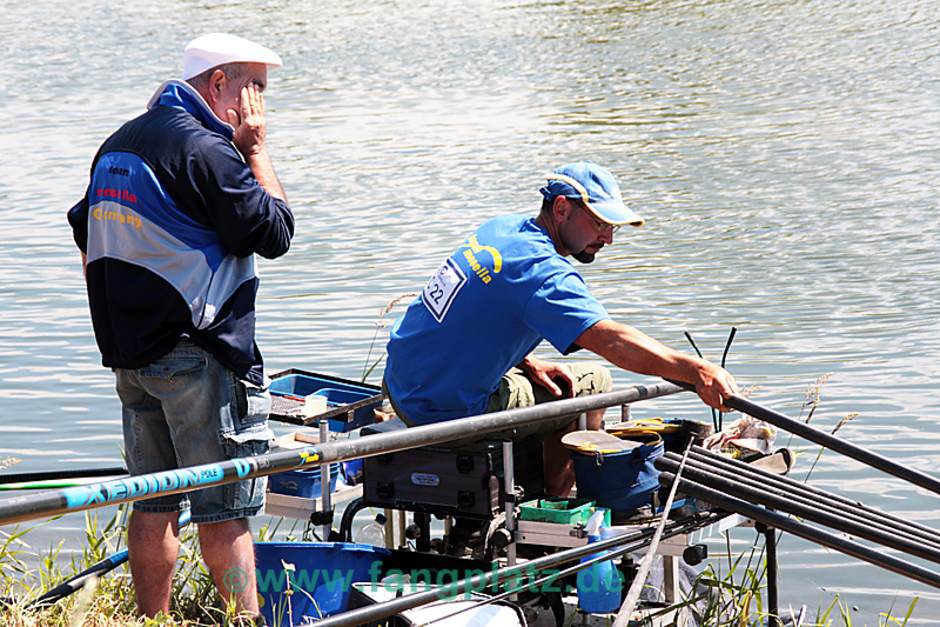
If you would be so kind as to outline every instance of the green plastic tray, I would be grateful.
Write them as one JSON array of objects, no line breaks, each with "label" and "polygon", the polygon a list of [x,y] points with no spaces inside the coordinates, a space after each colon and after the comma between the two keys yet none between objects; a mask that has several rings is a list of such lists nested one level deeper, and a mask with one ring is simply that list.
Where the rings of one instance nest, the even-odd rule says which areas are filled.
[{"label": "green plastic tray", "polygon": [[[586,523],[592,514],[599,509],[604,509],[594,507],[594,501],[585,499],[544,498],[525,502],[520,505],[520,520],[569,524]],[[610,511],[605,509],[605,526],[610,526]]]}]

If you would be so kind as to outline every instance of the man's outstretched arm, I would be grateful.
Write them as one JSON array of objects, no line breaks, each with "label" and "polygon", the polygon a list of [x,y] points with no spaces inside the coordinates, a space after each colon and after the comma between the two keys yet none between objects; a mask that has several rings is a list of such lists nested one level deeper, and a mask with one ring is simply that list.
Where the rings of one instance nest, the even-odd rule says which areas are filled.
[{"label": "man's outstretched arm", "polygon": [[653,375],[694,385],[699,396],[708,406],[725,411],[732,411],[723,405],[723,399],[738,393],[737,385],[732,375],[721,367],[710,362],[672,349],[634,328],[609,320],[602,320],[583,332],[576,340],[576,344],[599,355],[620,368],[641,374]]}]

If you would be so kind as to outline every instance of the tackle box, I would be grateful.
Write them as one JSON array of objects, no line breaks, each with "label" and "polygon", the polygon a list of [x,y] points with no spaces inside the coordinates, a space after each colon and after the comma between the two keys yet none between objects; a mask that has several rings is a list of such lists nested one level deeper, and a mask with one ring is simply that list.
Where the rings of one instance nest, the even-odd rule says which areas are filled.
[{"label": "tackle box", "polygon": [[[374,407],[380,405],[383,399],[380,387],[374,385],[356,382],[329,375],[292,368],[272,375],[270,390],[272,398],[272,407],[270,417],[275,420],[297,424],[314,424],[325,417],[329,424],[330,430],[334,432],[345,432],[374,422]],[[304,415],[305,397],[312,394],[326,396],[327,410],[319,415],[311,416]],[[343,407],[352,405],[354,410],[352,420],[349,420],[348,411],[343,411]]]},{"label": "tackle box", "polygon": [[[363,501],[366,506],[389,508],[443,515],[447,514],[490,521],[500,508],[505,497],[503,474],[502,441],[482,440],[459,448],[425,447],[364,459],[363,487]],[[541,442],[534,438],[527,438],[514,443],[515,485],[529,498],[543,494]]]},{"label": "tackle box", "polygon": [[[268,481],[268,489],[275,493],[306,498],[321,498],[321,471],[320,467],[305,469],[297,469],[271,475]],[[335,492],[337,479],[339,472],[339,464],[330,464],[330,493]]]}]

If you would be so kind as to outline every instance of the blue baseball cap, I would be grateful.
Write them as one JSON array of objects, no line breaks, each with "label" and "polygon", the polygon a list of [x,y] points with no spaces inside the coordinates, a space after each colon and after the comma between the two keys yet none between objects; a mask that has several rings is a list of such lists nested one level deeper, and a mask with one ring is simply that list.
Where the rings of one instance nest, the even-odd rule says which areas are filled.
[{"label": "blue baseball cap", "polygon": [[545,199],[552,200],[559,195],[581,201],[593,215],[604,222],[614,225],[628,224],[635,227],[643,226],[645,220],[624,204],[621,191],[613,175],[605,168],[591,161],[580,161],[561,166],[547,176],[548,184],[539,190]]}]

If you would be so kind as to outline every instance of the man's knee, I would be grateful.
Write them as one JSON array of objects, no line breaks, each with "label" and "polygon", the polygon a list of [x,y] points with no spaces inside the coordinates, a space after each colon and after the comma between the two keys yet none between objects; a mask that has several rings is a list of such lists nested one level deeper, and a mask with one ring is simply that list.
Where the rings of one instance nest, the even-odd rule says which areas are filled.
[{"label": "man's knee", "polygon": [[612,377],[608,368],[598,363],[584,363],[582,364],[574,364],[571,366],[574,382],[574,396],[580,396],[610,392],[613,387]]}]

